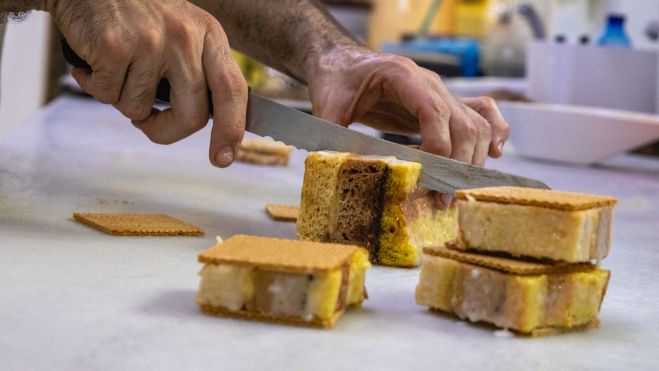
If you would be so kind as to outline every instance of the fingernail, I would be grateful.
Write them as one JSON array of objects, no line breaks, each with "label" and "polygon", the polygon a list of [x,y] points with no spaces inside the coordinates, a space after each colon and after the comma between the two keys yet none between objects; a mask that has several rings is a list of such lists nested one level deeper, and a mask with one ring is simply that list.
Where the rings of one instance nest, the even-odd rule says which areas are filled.
[{"label": "fingernail", "polygon": [[447,193],[443,193],[445,194],[441,194],[440,198],[445,207],[447,208],[450,206],[453,199],[452,195]]},{"label": "fingernail", "polygon": [[221,167],[225,167],[229,166],[233,162],[234,152],[234,148],[229,146],[223,148],[216,154],[215,159],[215,165]]},{"label": "fingernail", "polygon": [[500,141],[497,146],[498,149],[501,154],[503,151],[504,141]]}]

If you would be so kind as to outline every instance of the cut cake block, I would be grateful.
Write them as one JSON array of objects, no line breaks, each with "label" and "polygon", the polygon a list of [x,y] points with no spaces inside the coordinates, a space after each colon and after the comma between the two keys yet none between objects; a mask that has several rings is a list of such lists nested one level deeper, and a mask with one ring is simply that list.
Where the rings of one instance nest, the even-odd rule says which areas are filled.
[{"label": "cut cake block", "polygon": [[425,249],[416,294],[416,302],[432,309],[453,314],[473,322],[486,322],[527,335],[538,335],[565,330],[587,328],[599,324],[598,314],[607,286],[610,275],[609,271],[599,269],[590,264],[578,264],[554,265],[526,262],[448,250],[444,248]]},{"label": "cut cake block", "polygon": [[309,154],[306,161],[300,213],[297,229],[299,239],[304,240],[358,244],[369,249],[371,260],[375,263],[395,266],[412,267],[419,264],[422,247],[439,245],[457,237],[457,219],[455,209],[441,210],[434,205],[434,193],[417,186],[421,171],[421,164],[399,160],[392,157],[362,156],[342,153],[318,152]]},{"label": "cut cake block", "polygon": [[507,187],[495,187],[456,191],[460,245],[455,247],[465,250],[469,249],[482,252],[499,252],[508,254],[514,257],[525,257],[570,262],[581,262],[604,259],[608,254],[610,246],[613,211],[617,199],[610,197],[538,189]]},{"label": "cut cake block", "polygon": [[328,244],[241,235],[237,235],[200,254],[199,261],[205,264],[200,273],[201,281],[196,301],[206,313],[294,324],[324,327],[331,327],[347,307],[360,307],[366,296],[364,287],[365,271],[369,266],[367,250],[356,246],[339,244]]}]

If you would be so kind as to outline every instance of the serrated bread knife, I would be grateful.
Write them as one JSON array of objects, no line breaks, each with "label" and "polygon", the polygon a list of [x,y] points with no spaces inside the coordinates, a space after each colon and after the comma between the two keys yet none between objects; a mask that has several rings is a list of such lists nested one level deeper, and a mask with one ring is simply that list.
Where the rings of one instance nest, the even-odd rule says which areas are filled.
[{"label": "serrated bread knife", "polygon": [[[537,180],[470,165],[454,160],[425,152],[377,138],[331,123],[257,95],[250,91],[248,105],[246,130],[260,136],[269,137],[300,149],[311,151],[327,150],[367,155],[394,156],[399,159],[421,163],[423,167],[419,185],[438,191],[451,194],[460,189],[499,186],[513,186],[550,189],[547,185]],[[68,62],[76,67],[89,68],[88,64],[78,56],[63,39],[62,44],[63,53]],[[170,95],[170,85],[167,79],[162,79],[158,87],[156,99],[164,103],[169,103]],[[209,112],[213,112],[209,92]]]}]

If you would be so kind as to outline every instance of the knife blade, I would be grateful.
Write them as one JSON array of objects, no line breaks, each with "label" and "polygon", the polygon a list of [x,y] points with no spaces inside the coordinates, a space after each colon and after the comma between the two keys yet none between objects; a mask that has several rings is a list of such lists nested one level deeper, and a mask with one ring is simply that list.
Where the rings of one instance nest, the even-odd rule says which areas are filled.
[{"label": "knife blade", "polygon": [[[394,156],[398,159],[422,163],[422,172],[419,182],[421,186],[446,193],[452,194],[457,190],[493,186],[512,186],[549,189],[546,184],[538,180],[478,167],[447,158],[435,155],[364,134],[323,120],[316,117],[288,107],[255,94],[250,91],[249,95],[246,130],[261,136],[269,137],[300,149],[311,151],[328,150],[366,155]],[[75,67],[90,68],[88,64],[71,49],[66,40],[62,39],[62,50],[66,60]],[[156,97],[157,101],[170,103],[170,85],[168,79],[162,78],[159,84]],[[209,94],[209,112],[213,112],[212,102]]]},{"label": "knife blade", "polygon": [[246,130],[265,137],[269,137],[300,149],[311,151],[328,150],[366,155],[394,156],[399,159],[422,163],[422,172],[419,185],[432,189],[451,194],[460,189],[494,186],[513,186],[550,189],[546,184],[538,180],[474,166],[367,135],[323,120],[316,117],[288,107],[250,92],[248,106]]}]

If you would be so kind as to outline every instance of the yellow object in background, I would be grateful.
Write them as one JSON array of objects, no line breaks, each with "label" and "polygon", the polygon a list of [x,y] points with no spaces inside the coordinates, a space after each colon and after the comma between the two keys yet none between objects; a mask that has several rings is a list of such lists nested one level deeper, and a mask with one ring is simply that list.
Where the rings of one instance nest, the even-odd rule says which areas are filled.
[{"label": "yellow object in background", "polygon": [[457,11],[457,7],[460,0],[443,0],[438,12],[436,16],[437,20],[437,30],[440,35],[456,35]]},{"label": "yellow object in background", "polygon": [[459,0],[456,5],[455,12],[455,31],[456,35],[478,38],[482,38],[486,36],[490,22],[490,18],[489,18],[492,0]]},{"label": "yellow object in background", "polygon": [[[368,36],[368,46],[377,50],[382,43],[388,43],[399,42],[404,34],[415,34],[419,32],[426,13],[432,4],[433,0],[373,0],[374,5],[370,20]],[[432,35],[440,33],[439,18],[435,16],[427,32]]]}]

